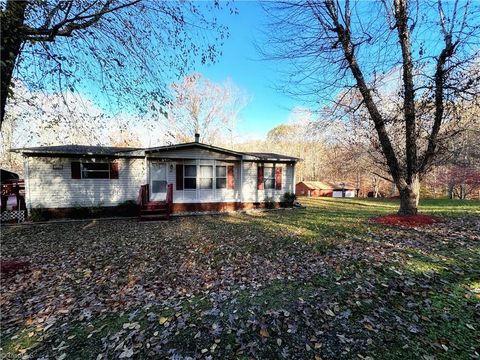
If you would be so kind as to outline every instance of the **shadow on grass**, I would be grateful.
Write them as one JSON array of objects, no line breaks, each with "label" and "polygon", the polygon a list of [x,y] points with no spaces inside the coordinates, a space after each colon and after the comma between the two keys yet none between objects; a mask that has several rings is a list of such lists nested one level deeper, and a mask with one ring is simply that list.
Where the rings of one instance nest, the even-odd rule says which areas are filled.
[{"label": "shadow on grass", "polygon": [[[64,351],[69,357],[90,358],[100,352],[116,358],[123,348],[115,349],[123,340],[128,347],[133,342],[143,344],[137,357],[200,356],[203,349],[210,355],[226,358],[240,357],[277,358],[287,354],[289,358],[306,358],[314,354],[330,360],[371,355],[375,358],[415,358],[434,355],[438,358],[468,358],[474,351],[479,334],[477,313],[478,295],[472,289],[476,290],[480,266],[478,243],[468,242],[458,245],[458,232],[450,234],[451,228],[431,232],[423,238],[424,230],[386,229],[364,223],[365,218],[391,212],[394,205],[346,207],[335,200],[315,200],[307,210],[297,210],[181,219],[161,224],[141,224],[126,222],[121,228],[101,223],[83,230],[82,225],[48,225],[27,236],[18,231],[15,243],[7,243],[7,253],[22,249],[26,255],[38,254],[56,265],[64,256],[82,260],[74,266],[94,271],[91,281],[72,286],[72,290],[81,298],[93,289],[99,292],[136,291],[136,284],[148,285],[162,283],[173,288],[187,288],[193,295],[172,297],[172,306],[145,309],[141,301],[120,305],[89,321],[77,322],[71,313],[47,330],[39,332],[23,323],[14,331],[2,336],[3,353],[16,354],[37,342],[31,351],[33,355],[59,355]],[[322,270],[308,277],[298,277],[291,265],[301,270],[311,258],[329,259]],[[240,275],[251,279],[224,283],[227,277],[223,271],[230,264],[234,272],[245,265],[248,271]],[[73,285],[79,278],[75,269],[61,266],[50,270],[53,278],[67,272]],[[263,277],[266,265],[286,271],[283,280]],[[111,284],[95,277],[96,273],[115,265],[113,272],[107,274]],[[128,337],[135,330],[123,328],[124,323],[139,322],[139,332]],[[106,338],[116,346],[105,350],[102,340]],[[291,264],[280,264],[286,258],[293,260]],[[69,348],[58,350],[63,341]],[[373,238],[378,231],[387,236]],[[110,338],[119,334],[119,339],[116,343]],[[260,334],[265,327],[269,336]],[[40,289],[32,288],[33,297]],[[169,318],[160,324],[159,317]],[[42,316],[40,310],[31,317]],[[71,284],[64,280],[62,287]]]}]

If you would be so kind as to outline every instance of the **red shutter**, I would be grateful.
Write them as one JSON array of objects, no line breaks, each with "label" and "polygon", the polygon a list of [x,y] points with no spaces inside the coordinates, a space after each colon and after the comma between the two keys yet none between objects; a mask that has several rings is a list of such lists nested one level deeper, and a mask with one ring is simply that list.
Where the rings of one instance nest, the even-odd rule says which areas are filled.
[{"label": "red shutter", "polygon": [[75,162],[71,162],[71,175],[72,179],[81,179],[81,173],[80,162],[77,162],[73,161]]},{"label": "red shutter", "polygon": [[183,190],[184,175],[183,174],[183,164],[176,164],[176,190]]},{"label": "red shutter", "polygon": [[276,165],[275,170],[275,189],[277,190],[281,190],[282,188],[282,167],[279,166],[278,168]]},{"label": "red shutter", "polygon": [[227,166],[227,189],[234,189],[234,167],[232,164],[231,166]]},{"label": "red shutter", "polygon": [[263,190],[264,188],[264,170],[263,165],[258,164],[260,165],[258,166],[257,181],[257,189],[259,190]]},{"label": "red shutter", "polygon": [[119,177],[119,166],[118,162],[115,161],[110,163],[110,179],[118,179]]}]

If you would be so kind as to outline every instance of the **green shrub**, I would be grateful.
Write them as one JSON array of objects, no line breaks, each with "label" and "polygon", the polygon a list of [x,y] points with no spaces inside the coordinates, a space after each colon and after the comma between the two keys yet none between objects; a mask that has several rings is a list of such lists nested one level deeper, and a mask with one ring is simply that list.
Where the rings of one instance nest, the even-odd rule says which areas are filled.
[{"label": "green shrub", "polygon": [[126,200],[116,206],[116,214],[120,216],[134,216],[138,215],[139,207],[135,200]]},{"label": "green shrub", "polygon": [[293,193],[287,192],[283,194],[281,202],[282,207],[292,207],[296,199],[296,195]]},{"label": "green shrub", "polygon": [[273,209],[275,207],[275,203],[273,198],[271,197],[265,197],[264,201],[265,207],[265,208],[269,209]]},{"label": "green shrub", "polygon": [[90,217],[92,212],[90,208],[79,204],[74,204],[72,208],[70,209],[69,213],[69,217],[75,218],[82,219]]},{"label": "green shrub", "polygon": [[45,208],[41,205],[32,209],[30,212],[30,220],[34,222],[47,221],[51,219],[52,215],[49,209]]}]

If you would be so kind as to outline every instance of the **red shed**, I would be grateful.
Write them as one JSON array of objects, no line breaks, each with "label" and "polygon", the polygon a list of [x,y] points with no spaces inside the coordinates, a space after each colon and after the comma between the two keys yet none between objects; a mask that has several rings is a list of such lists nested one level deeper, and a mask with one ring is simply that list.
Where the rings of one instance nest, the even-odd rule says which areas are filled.
[{"label": "red shed", "polygon": [[328,197],[354,197],[358,195],[358,191],[355,187],[350,184],[346,183],[338,183],[315,181],[302,181],[296,184],[295,193],[298,196]]}]

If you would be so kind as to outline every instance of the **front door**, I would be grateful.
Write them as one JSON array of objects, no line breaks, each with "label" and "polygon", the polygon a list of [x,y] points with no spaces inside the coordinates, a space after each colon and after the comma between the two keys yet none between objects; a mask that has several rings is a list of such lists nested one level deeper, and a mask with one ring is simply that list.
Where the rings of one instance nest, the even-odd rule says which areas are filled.
[{"label": "front door", "polygon": [[150,162],[150,201],[166,201],[167,183],[167,167],[166,163],[154,162]]}]

